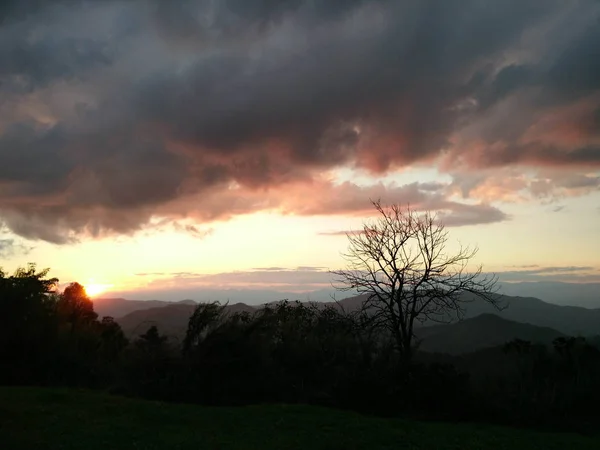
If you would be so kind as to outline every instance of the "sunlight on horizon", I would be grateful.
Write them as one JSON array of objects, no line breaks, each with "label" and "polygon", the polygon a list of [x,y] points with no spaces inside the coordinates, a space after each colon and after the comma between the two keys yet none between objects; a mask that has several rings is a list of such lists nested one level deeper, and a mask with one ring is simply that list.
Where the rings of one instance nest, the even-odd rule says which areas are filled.
[{"label": "sunlight on horizon", "polygon": [[114,286],[111,284],[102,284],[91,282],[84,285],[84,289],[88,296],[92,299],[97,296],[106,292]]},{"label": "sunlight on horizon", "polygon": [[[182,273],[211,274],[247,271],[263,267],[279,267],[289,269],[303,266],[324,267],[333,270],[343,263],[339,254],[347,249],[346,236],[327,235],[332,232],[360,228],[364,218],[347,216],[311,217],[281,215],[274,213],[255,213],[214,224],[214,232],[209,236],[199,239],[183,232],[169,231],[142,233],[128,237],[99,239],[62,247],[56,253],[56,245],[41,242],[27,254],[15,257],[10,263],[16,267],[35,260],[40,267],[50,267],[52,273],[63,283],[78,281],[84,283],[91,298],[105,293],[151,289],[169,285],[168,281],[183,281],[176,275]],[[596,194],[565,200],[566,209],[556,214],[550,205],[536,205],[504,204],[503,209],[509,216],[508,220],[492,223],[450,228],[449,249],[453,250],[459,242],[478,246],[480,250],[474,262],[483,264],[486,271],[502,271],[514,265],[573,266],[588,266],[600,269],[598,258],[600,250],[599,242],[594,237],[600,215],[593,207],[600,197]],[[83,259],[90,261],[84,266],[71,263]],[[571,221],[574,215],[581,219],[576,222]]]}]

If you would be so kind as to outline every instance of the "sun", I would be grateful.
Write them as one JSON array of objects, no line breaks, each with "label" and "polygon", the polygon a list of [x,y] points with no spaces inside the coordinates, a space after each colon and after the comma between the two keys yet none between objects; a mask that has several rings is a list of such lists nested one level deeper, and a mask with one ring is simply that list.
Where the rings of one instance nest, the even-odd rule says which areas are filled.
[{"label": "sun", "polygon": [[111,287],[111,285],[94,283],[89,283],[85,285],[85,290],[88,296],[91,297],[95,297],[104,292],[109,288]]}]

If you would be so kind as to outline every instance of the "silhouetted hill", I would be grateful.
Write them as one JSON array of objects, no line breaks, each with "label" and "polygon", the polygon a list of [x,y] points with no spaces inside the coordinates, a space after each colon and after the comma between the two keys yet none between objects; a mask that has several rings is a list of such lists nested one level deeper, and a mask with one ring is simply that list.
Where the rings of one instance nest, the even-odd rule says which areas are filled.
[{"label": "silhouetted hill", "polygon": [[[548,303],[536,298],[524,297],[513,297],[498,295],[499,303],[507,307],[500,312],[484,300],[477,299],[465,304],[465,319],[473,318],[485,314],[493,314],[512,321],[543,327],[548,327],[568,335],[578,335],[587,336],[600,334],[600,309],[592,309],[574,306],[564,306]],[[366,299],[366,295],[344,299],[339,302],[344,308],[350,310],[357,309]],[[425,325],[434,325],[432,322]]]},{"label": "silhouetted hill", "polygon": [[187,328],[188,320],[194,310],[195,306],[187,304],[175,304],[134,311],[118,319],[117,320],[126,336],[130,337],[142,334],[153,325],[157,326],[161,333],[179,338],[183,336]]},{"label": "silhouetted hill", "polygon": [[[196,303],[189,301],[185,301],[158,307],[134,311],[116,320],[121,326],[126,336],[130,337],[142,334],[152,325],[156,325],[162,334],[178,338],[182,338],[185,334],[189,319],[195,309]],[[252,312],[256,311],[256,308],[242,303],[238,303],[233,305],[227,305],[225,309],[226,313]]]},{"label": "silhouetted hill", "polygon": [[[337,303],[342,309],[349,312],[351,311],[355,311],[361,308],[362,304],[367,300],[368,296],[365,294],[361,295],[346,298],[339,301]],[[335,304],[335,302],[331,302],[328,304]]]},{"label": "silhouetted hill", "polygon": [[[114,316],[126,335],[130,337],[144,333],[150,326],[156,325],[161,333],[181,338],[185,333],[189,319],[197,303],[190,300],[185,300],[181,302],[163,302],[151,301],[149,308],[142,304],[146,301],[131,301],[120,299],[114,299],[122,302],[115,302],[121,310],[131,310],[121,317]],[[348,312],[357,310],[364,300],[364,295],[337,302],[309,302],[318,307],[334,306],[342,308]],[[252,306],[241,302],[224,307],[227,313],[254,312],[263,305]],[[109,311],[117,309],[113,308],[103,308]],[[279,302],[269,302],[268,305],[273,305]],[[112,299],[109,299],[108,305],[111,306]],[[98,313],[103,316],[108,314]]]},{"label": "silhouetted hill", "polygon": [[157,308],[177,304],[195,305],[197,303],[192,300],[183,300],[180,302],[170,302],[155,300],[128,300],[121,298],[100,298],[94,300],[94,310],[101,316],[110,316],[116,318],[120,318],[135,311],[146,310],[153,308]]},{"label": "silhouetted hill", "polygon": [[574,306],[563,306],[547,303],[536,298],[499,296],[502,302],[508,306],[504,311],[497,311],[490,305],[480,300],[476,300],[467,305],[465,318],[469,318],[488,313],[498,315],[503,318],[514,321],[544,327],[549,327],[568,335],[595,335],[599,333],[600,327],[600,309],[591,309]]},{"label": "silhouetted hill", "polygon": [[462,354],[476,351],[482,349],[502,345],[509,341],[517,338],[535,343],[549,344],[556,338],[564,335],[554,329],[510,321],[493,314],[482,314],[482,315],[453,324],[422,327],[417,332],[417,338],[422,340],[420,347],[421,351],[454,354]]},{"label": "silhouetted hill", "polygon": [[501,291],[504,295],[513,296],[519,296],[533,298],[538,298],[546,302],[559,305],[572,306],[579,306],[589,308],[600,308],[600,283],[589,282],[581,283],[570,283],[554,281],[536,281],[534,282],[500,283]]},{"label": "silhouetted hill", "polygon": [[[483,315],[495,315],[507,320],[539,327],[546,327],[567,335],[591,336],[600,334],[600,309],[591,309],[573,306],[563,306],[547,303],[535,298],[521,297],[498,296],[500,303],[507,306],[504,310],[498,311],[484,301],[476,299],[466,305],[465,320]],[[95,301],[95,309],[101,316],[108,315],[115,317],[128,335],[138,331],[141,323],[156,324],[162,332],[182,335],[196,303],[190,299],[181,302],[135,301],[120,299],[101,299]],[[336,302],[315,303],[324,307],[328,305],[341,308],[348,312],[357,311],[367,297],[363,295],[346,298]],[[226,306],[229,311],[254,311],[261,306],[252,306],[241,303]],[[427,326],[436,325],[428,322]]]}]

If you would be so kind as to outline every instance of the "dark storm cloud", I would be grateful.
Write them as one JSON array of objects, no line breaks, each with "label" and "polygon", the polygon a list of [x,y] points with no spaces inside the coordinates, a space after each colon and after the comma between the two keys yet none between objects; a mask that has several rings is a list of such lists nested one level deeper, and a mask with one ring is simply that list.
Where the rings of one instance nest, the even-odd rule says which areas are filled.
[{"label": "dark storm cloud", "polygon": [[[52,1],[42,0],[3,0],[0,4],[0,24],[6,24],[7,22],[24,20],[29,16],[38,12],[48,6],[51,3],[57,4],[62,2],[56,0]],[[66,3],[66,0],[61,3]]]},{"label": "dark storm cloud", "polygon": [[[542,88],[544,94],[539,96],[539,102],[545,104],[563,101],[570,101],[594,92],[600,88],[600,25],[600,18],[597,7],[590,10],[591,20],[587,21],[573,39],[565,42],[555,42],[556,36],[549,36],[550,42],[556,45],[553,53],[548,53],[545,58],[534,63],[522,64],[511,64],[501,69],[493,78],[490,84],[481,83],[481,87],[485,88],[486,92],[481,94],[482,104],[489,105],[494,103],[520,88],[535,86]],[[589,7],[594,6],[593,2],[587,2]],[[582,7],[586,2],[581,2]]]},{"label": "dark storm cloud", "polygon": [[8,191],[11,196],[22,194],[38,194],[58,189],[66,180],[74,165],[66,153],[69,142],[68,133],[61,126],[51,127],[38,126],[31,122],[29,123],[19,123],[8,126],[0,136],[0,178],[5,182],[15,182],[15,190]]},{"label": "dark storm cloud", "polygon": [[[511,119],[496,120],[495,126],[487,127],[479,136],[489,144],[504,143],[503,151],[490,151],[475,157],[476,164],[485,166],[494,165],[499,166],[519,163],[549,165],[600,166],[600,147],[597,143],[600,132],[598,108],[600,88],[600,3],[580,2],[590,6],[590,20],[580,23],[572,23],[573,27],[582,26],[573,39],[564,39],[561,43],[555,35],[548,36],[550,50],[534,63],[520,64],[510,64],[485,81],[486,75],[480,73],[474,79],[475,97],[480,102],[475,110],[479,113],[487,112],[499,103],[513,95],[529,96],[530,102],[520,111],[516,107]],[[570,124],[571,129],[577,128],[582,136],[580,144],[572,144],[567,148],[559,143],[549,143],[543,139],[543,132],[538,140],[530,139],[525,143],[520,139],[525,132],[546,112],[551,114],[562,107],[595,97],[596,109],[575,118],[564,117],[564,122]]]},{"label": "dark storm cloud", "polygon": [[[152,3],[154,7],[154,16],[159,29],[171,38],[194,41],[243,34],[249,31],[259,32],[281,21],[288,16],[293,14],[296,20],[300,20],[304,22],[318,23],[332,20],[362,4],[369,3],[369,0],[335,0],[312,2],[304,0],[223,0],[218,2],[198,1],[193,0],[167,1],[156,0]],[[376,0],[371,3],[383,3],[390,0]]]},{"label": "dark storm cloud", "polygon": [[[326,27],[317,26],[279,31],[277,43],[266,41],[262,52],[255,54],[242,47],[235,47],[199,59],[182,73],[168,71],[150,82],[140,93],[140,108],[149,119],[171,124],[176,136],[215,151],[230,151],[253,144],[261,145],[266,139],[281,139],[291,146],[289,163],[336,164],[348,160],[351,155],[335,146],[320,147],[328,130],[347,122],[363,124],[374,133],[392,134],[400,138],[390,157],[365,157],[378,169],[384,169],[395,160],[413,161],[439,149],[458,117],[450,107],[468,93],[467,76],[481,58],[489,58],[511,45],[525,28],[551,8],[551,2],[493,2],[484,7],[482,2],[471,2],[451,2],[354,2],[335,16],[341,19]],[[343,139],[353,141],[353,133],[349,129]],[[298,47],[299,41],[306,41],[307,45]]]},{"label": "dark storm cloud", "polygon": [[161,142],[141,138],[133,139],[129,136],[106,136],[106,143],[100,135],[95,142],[85,142],[86,148],[78,148],[80,139],[76,133],[59,125],[37,129],[30,124],[18,124],[8,128],[0,138],[0,179],[5,183],[0,192],[0,210],[5,224],[16,233],[29,238],[38,238],[57,243],[70,242],[72,233],[86,232],[96,237],[104,230],[126,233],[138,229],[140,225],[149,219],[154,209],[164,202],[176,197],[186,172],[185,161],[180,157],[165,150]]},{"label": "dark storm cloud", "polygon": [[13,37],[14,41],[4,39],[0,40],[0,80],[4,79],[5,83],[17,80],[25,90],[32,90],[44,84],[57,79],[68,80],[75,77],[81,77],[88,71],[111,63],[111,49],[103,43],[88,39],[70,39],[56,40],[51,37],[45,37],[41,39],[34,39],[24,42],[18,37]]},{"label": "dark storm cloud", "polygon": [[596,20],[589,25],[579,37],[567,46],[547,72],[548,90],[559,96],[582,96],[598,90],[600,86],[600,21],[596,15]]},{"label": "dark storm cloud", "polygon": [[[540,163],[594,165],[600,163],[600,150],[590,139],[569,147],[521,139],[534,120],[547,111],[598,93],[598,22],[599,4],[591,0],[577,2],[524,0],[380,1],[239,0],[162,2],[149,1],[8,2],[0,10],[0,201],[2,219],[16,234],[56,242],[69,242],[80,234],[129,233],[146,224],[152,216],[181,215],[212,219],[283,204],[287,213],[329,212],[321,206],[286,203],[284,194],[271,203],[247,195],[259,189],[286,189],[290,183],[313,183],[320,171],[342,166],[358,166],[378,173],[411,162],[433,160],[446,148],[452,164],[462,159],[481,165]],[[433,207],[452,212],[447,218],[449,226],[506,220],[506,215],[492,206],[451,203],[434,185],[422,184],[420,195],[437,194]],[[498,106],[521,93],[528,104],[507,115],[516,125],[504,128],[496,117]],[[489,145],[502,141],[502,150],[471,152],[469,145],[454,145],[456,134],[484,140]],[[330,212],[353,210],[332,195],[341,191],[327,186]],[[560,21],[564,14],[576,18],[581,31],[568,31]],[[466,126],[481,130],[475,137],[461,132]],[[586,116],[586,133],[593,133],[595,122]],[[548,35],[545,40],[534,39],[536,32]],[[2,113],[2,102],[11,106]]]},{"label": "dark storm cloud", "polygon": [[[0,5],[0,93],[10,91],[22,94],[30,93],[53,82],[61,82],[86,81],[96,71],[111,65],[118,56],[119,41],[128,32],[122,21],[117,20],[118,9],[109,20],[100,13],[101,2],[89,2],[76,0],[50,1],[25,1],[3,1]],[[120,4],[115,1],[106,1],[105,7]]]},{"label": "dark storm cloud", "polygon": [[600,146],[596,145],[572,148],[566,151],[557,145],[553,145],[537,142],[532,143],[522,144],[516,143],[503,147],[501,151],[485,150],[472,156],[472,160],[478,165],[482,167],[487,167],[494,166],[499,167],[514,164],[523,163],[531,165],[550,166],[576,166],[584,168],[595,167],[600,166]]}]

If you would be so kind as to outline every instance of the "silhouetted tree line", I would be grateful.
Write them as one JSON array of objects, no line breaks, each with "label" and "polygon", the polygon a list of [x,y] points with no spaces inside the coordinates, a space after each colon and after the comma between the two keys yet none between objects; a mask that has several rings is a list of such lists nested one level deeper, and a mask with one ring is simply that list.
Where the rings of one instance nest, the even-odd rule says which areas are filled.
[{"label": "silhouetted tree line", "polygon": [[229,314],[219,303],[199,304],[190,318],[186,336],[181,343],[168,339],[154,325],[128,342],[118,324],[110,317],[98,318],[81,284],[71,284],[61,293],[56,291],[57,280],[31,265],[9,276],[0,270],[0,314],[5,319],[0,331],[0,383],[7,385],[42,385],[89,387],[142,398],[213,405],[237,405],[276,402],[316,404],[380,415],[442,419],[572,427],[593,426],[600,400],[600,351],[582,338],[559,338],[549,347],[516,340],[503,347],[457,358],[416,352],[411,360],[400,354],[395,337],[372,327],[364,311],[348,313],[335,306],[282,302],[266,306],[254,314],[244,313]]},{"label": "silhouetted tree line", "polygon": [[61,293],[56,292],[57,279],[47,277],[49,270],[37,272],[35,265],[31,264],[26,268],[19,268],[11,277],[0,270],[0,316],[5,319],[0,329],[0,381],[4,384],[23,384],[101,386],[114,374],[120,357],[128,342],[118,324],[110,316],[99,320],[83,287],[76,283],[71,284]]}]

